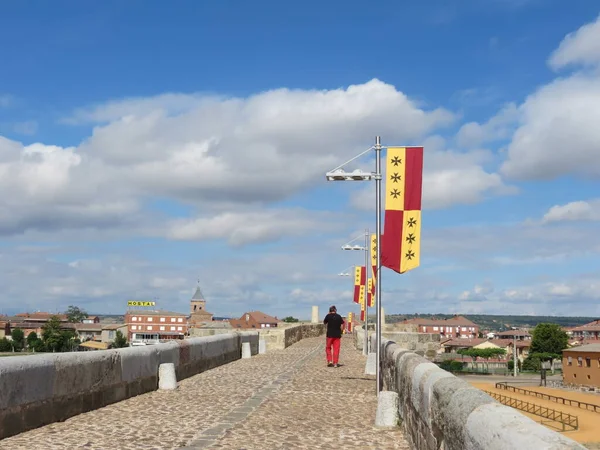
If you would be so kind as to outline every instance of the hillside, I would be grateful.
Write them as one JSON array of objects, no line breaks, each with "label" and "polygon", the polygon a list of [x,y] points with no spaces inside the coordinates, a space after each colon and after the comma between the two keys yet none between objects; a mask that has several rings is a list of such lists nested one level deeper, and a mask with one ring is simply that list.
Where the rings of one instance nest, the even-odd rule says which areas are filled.
[{"label": "hillside", "polygon": [[[505,331],[512,327],[523,328],[529,328],[533,327],[539,323],[555,323],[565,327],[572,327],[582,325],[597,319],[594,317],[575,317],[553,316],[528,316],[506,315],[486,315],[480,314],[476,315],[468,314],[464,314],[464,316],[478,325],[483,329],[494,331]],[[394,323],[399,322],[405,319],[419,318],[433,318],[444,319],[454,317],[450,314],[392,314],[386,316],[386,323]]]}]

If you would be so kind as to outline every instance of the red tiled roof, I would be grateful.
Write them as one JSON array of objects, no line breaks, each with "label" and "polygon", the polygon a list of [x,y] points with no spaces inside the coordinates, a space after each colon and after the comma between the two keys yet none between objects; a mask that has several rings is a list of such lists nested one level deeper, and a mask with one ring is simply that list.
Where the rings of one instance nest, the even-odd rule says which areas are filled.
[{"label": "red tiled roof", "polygon": [[466,347],[473,347],[489,340],[482,338],[476,338],[470,339],[458,338],[456,339],[452,339],[449,341],[444,343],[445,346],[454,346],[459,347],[457,346]]},{"label": "red tiled roof", "polygon": [[68,320],[66,315],[58,313],[38,312],[33,313],[22,313],[16,314],[16,317],[29,319],[30,320],[48,320],[54,316],[58,317],[62,321],[66,321]]},{"label": "red tiled roof", "polygon": [[494,333],[498,336],[531,336],[529,332],[524,330],[509,330],[504,332]]},{"label": "red tiled roof", "polygon": [[412,323],[423,326],[460,326],[477,327],[479,326],[463,316],[455,316],[448,319],[424,318],[419,318],[407,319],[402,323]]},{"label": "red tiled roof", "polygon": [[268,323],[277,323],[282,321],[272,316],[270,316],[266,314],[259,311],[253,311],[251,312],[246,313],[242,316],[241,320],[245,319],[246,314],[249,314],[251,318],[257,322],[262,324],[263,323],[267,324]]}]

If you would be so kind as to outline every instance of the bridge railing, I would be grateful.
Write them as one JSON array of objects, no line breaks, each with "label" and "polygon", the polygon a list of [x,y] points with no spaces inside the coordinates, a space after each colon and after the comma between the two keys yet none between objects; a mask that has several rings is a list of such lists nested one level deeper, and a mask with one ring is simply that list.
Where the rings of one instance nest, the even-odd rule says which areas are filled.
[{"label": "bridge railing", "polygon": [[578,417],[564,412],[519,399],[493,392],[483,390],[489,395],[502,404],[549,420],[555,422],[562,424],[562,431],[578,430]]},{"label": "bridge railing", "polygon": [[500,382],[495,385],[496,388],[532,396],[542,399],[569,406],[573,406],[578,408],[600,413],[600,405],[580,401],[563,397],[548,394],[532,390],[520,388],[509,384],[506,382]]}]

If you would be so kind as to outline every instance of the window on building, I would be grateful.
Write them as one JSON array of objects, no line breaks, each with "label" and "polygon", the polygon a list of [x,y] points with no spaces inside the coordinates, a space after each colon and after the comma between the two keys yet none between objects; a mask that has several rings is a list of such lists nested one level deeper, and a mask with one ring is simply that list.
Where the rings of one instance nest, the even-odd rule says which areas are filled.
[{"label": "window on building", "polygon": [[600,358],[598,358],[598,366],[600,369]]},{"label": "window on building", "polygon": [[581,367],[582,367],[583,358],[582,357],[578,357],[578,366]]},{"label": "window on building", "polygon": [[150,322],[154,321],[153,320],[153,317],[149,317],[146,319]]},{"label": "window on building", "polygon": [[179,328],[178,326],[178,331],[182,331],[183,329],[184,328],[180,326]]},{"label": "window on building", "polygon": [[160,331],[164,331],[165,330],[165,326],[160,326]]},{"label": "window on building", "polygon": [[433,327],[433,331],[439,331],[439,327]]},{"label": "window on building", "polygon": [[268,329],[271,325],[270,324],[266,324],[266,326]]},{"label": "window on building", "polygon": [[587,368],[591,368],[591,358],[586,358],[586,366]]},{"label": "window on building", "polygon": [[137,330],[137,326],[136,325],[132,325],[132,330]]},{"label": "window on building", "polygon": [[115,335],[115,331],[114,330],[110,330],[112,331],[109,331],[108,335],[109,339],[114,339]]},{"label": "window on building", "polygon": [[137,317],[132,317],[132,321],[137,321]]},{"label": "window on building", "polygon": [[176,318],[171,318],[171,322],[176,322]]},{"label": "window on building", "polygon": [[147,330],[149,331],[153,329],[153,327],[151,326],[147,326]]},{"label": "window on building", "polygon": [[467,331],[467,328],[466,327],[462,327],[462,331]]},{"label": "window on building", "polygon": [[165,322],[165,318],[163,317],[161,317],[160,320],[160,322]]},{"label": "window on building", "polygon": [[177,321],[177,322],[182,323],[183,321],[183,319],[182,318],[178,318]]},{"label": "window on building", "polygon": [[572,357],[568,357],[567,365],[568,364],[570,366],[572,366]]},{"label": "window on building", "polygon": [[171,331],[175,331],[176,329],[176,327],[174,326],[172,326],[170,327]]}]

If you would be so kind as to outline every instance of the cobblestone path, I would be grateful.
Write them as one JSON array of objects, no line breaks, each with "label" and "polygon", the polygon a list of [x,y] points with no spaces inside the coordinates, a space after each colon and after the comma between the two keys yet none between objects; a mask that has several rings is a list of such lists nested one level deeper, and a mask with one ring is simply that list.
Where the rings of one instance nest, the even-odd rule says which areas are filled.
[{"label": "cobblestone path", "polygon": [[401,431],[378,430],[373,427],[376,404],[374,377],[364,377],[365,356],[353,348],[349,336],[343,342],[339,368],[326,368],[324,353],[324,338],[305,339],[287,349],[233,362],[181,381],[178,391],[148,393],[81,415],[0,441],[0,449],[185,449],[218,448],[227,449],[335,449],[348,446],[369,449],[409,449]]}]

